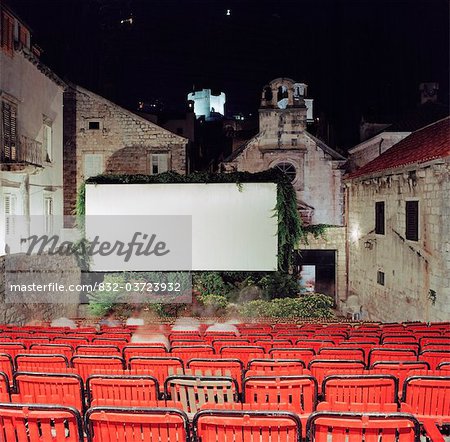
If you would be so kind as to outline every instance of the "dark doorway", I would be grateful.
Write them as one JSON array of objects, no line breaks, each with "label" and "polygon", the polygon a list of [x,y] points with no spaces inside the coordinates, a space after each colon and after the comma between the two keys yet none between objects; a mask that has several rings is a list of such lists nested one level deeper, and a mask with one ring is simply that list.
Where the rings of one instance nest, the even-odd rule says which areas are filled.
[{"label": "dark doorway", "polygon": [[302,250],[298,252],[296,260],[296,269],[301,278],[300,282],[303,292],[313,291],[325,294],[333,298],[334,302],[336,298],[336,250]]}]

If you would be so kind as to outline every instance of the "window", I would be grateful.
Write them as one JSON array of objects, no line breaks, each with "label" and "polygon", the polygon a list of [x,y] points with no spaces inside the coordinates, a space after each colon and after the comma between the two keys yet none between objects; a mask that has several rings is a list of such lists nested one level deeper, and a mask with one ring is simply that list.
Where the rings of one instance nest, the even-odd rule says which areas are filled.
[{"label": "window", "polygon": [[100,122],[98,121],[89,121],[88,124],[88,129],[91,130],[100,130]]},{"label": "window", "polygon": [[276,165],[275,167],[285,173],[292,183],[295,180],[297,173],[295,166],[290,163],[284,162]]},{"label": "window", "polygon": [[418,241],[419,237],[419,201],[406,201],[406,221],[405,236],[407,240]]},{"label": "window", "polygon": [[13,56],[13,45],[14,23],[14,18],[8,14],[4,11],[2,11],[1,16],[1,47],[8,55]]},{"label": "window", "polygon": [[1,153],[3,161],[17,161],[17,107],[9,102],[3,101],[2,104],[2,151]]},{"label": "window", "polygon": [[385,233],[385,203],[383,202],[376,202],[375,205],[375,233],[377,234],[384,235]]},{"label": "window", "polygon": [[52,127],[51,122],[50,122],[46,119],[44,120],[43,129],[43,144],[44,152],[46,156],[46,160],[47,162],[51,162],[53,158],[52,151]]},{"label": "window", "polygon": [[153,175],[161,173],[168,171],[168,154],[164,153],[165,154],[151,154],[150,157],[150,174]]},{"label": "window", "polygon": [[5,228],[5,235],[15,235],[15,224],[14,215],[16,215],[16,196],[11,194],[4,194],[4,206]]},{"label": "window", "polygon": [[384,286],[385,284],[385,273],[381,271],[378,271],[377,274],[377,283],[380,285]]},{"label": "window", "polygon": [[294,139],[291,139],[291,142],[292,146],[297,146],[298,144],[298,140],[296,138],[292,138]]},{"label": "window", "polygon": [[84,178],[86,179],[90,177],[98,175],[103,173],[104,169],[103,168],[103,154],[84,154]]},{"label": "window", "polygon": [[44,199],[44,229],[45,233],[52,233],[53,229],[53,197],[49,196],[45,196]]}]

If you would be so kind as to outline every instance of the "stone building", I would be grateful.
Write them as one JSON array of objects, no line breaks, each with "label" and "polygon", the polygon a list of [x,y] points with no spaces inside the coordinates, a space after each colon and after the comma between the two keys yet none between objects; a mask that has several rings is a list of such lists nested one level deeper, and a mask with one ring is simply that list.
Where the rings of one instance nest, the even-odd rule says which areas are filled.
[{"label": "stone building", "polygon": [[[263,88],[259,117],[259,131],[256,135],[234,151],[221,165],[225,171],[242,171],[257,172],[274,167],[280,169],[289,176],[297,194],[298,210],[305,225],[325,224],[335,226],[328,229],[328,237],[334,239],[329,243],[323,238],[299,245],[302,251],[298,266],[315,266],[317,289],[334,296],[345,292],[345,234],[343,214],[342,167],[346,159],[307,131],[307,119],[313,119],[308,114],[308,102],[311,110],[313,101],[307,98],[307,85],[287,78],[277,78]],[[308,254],[303,252],[309,248]]]},{"label": "stone building", "polygon": [[438,83],[421,83],[419,88],[420,94],[420,102],[418,106],[407,111],[397,119],[390,123],[380,123],[376,122],[362,121],[360,128],[361,143],[349,149],[349,161],[347,167],[351,171],[363,166],[377,157],[408,136],[413,132],[419,129],[443,118],[449,115],[449,111],[448,106],[439,103],[437,93],[438,87]]},{"label": "stone building", "polygon": [[[19,301],[5,302],[5,270],[14,266],[13,260],[22,252],[27,251],[29,244],[28,238],[41,226],[46,234],[54,233],[62,224],[62,220],[63,206],[63,94],[66,84],[40,61],[38,48],[32,44],[31,30],[19,17],[0,0],[0,33],[1,37],[0,54],[0,323],[11,322],[22,322],[36,314],[36,304],[31,304],[31,295],[24,304]],[[56,314],[76,314],[76,303],[64,306],[53,304],[40,305],[39,309],[44,316],[50,317]],[[47,256],[45,260],[48,269],[61,270],[60,262]],[[39,267],[33,257],[27,257],[28,267]]]},{"label": "stone building", "polygon": [[94,93],[79,86],[70,86],[64,95],[64,214],[71,215],[75,207],[77,190],[85,179],[102,173],[121,174],[156,174],[171,170],[182,174],[186,174],[186,146],[189,139],[171,132],[124,108]]},{"label": "stone building", "polygon": [[448,320],[450,313],[450,180],[450,118],[446,118],[416,131],[364,166],[346,177],[346,196],[348,215],[347,232],[349,243],[348,253],[349,299],[353,305],[362,306],[362,311],[368,315],[369,319],[387,321],[409,321],[413,320],[430,321]]}]

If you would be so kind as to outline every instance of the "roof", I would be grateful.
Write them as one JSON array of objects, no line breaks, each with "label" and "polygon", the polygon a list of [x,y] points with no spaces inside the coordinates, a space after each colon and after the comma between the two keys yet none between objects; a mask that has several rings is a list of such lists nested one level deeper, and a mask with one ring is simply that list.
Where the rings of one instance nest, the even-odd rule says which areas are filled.
[{"label": "roof", "polygon": [[373,174],[392,169],[414,164],[420,164],[441,158],[445,158],[450,156],[450,117],[448,117],[414,132],[376,158],[359,169],[349,174],[346,178],[352,179]]},{"label": "roof", "polygon": [[185,137],[176,134],[156,124],[149,120],[144,118],[140,115],[125,108],[93,92],[78,85],[70,84],[70,87],[74,90],[89,96],[94,99],[105,103],[109,105],[114,106],[124,113],[143,123],[147,124],[149,126],[171,135],[173,138],[177,138],[181,141],[187,143],[189,140]]},{"label": "roof", "polygon": [[[304,130],[304,134],[311,139],[327,154],[331,156],[333,160],[344,161],[346,160],[346,158],[331,148],[325,143],[319,139],[308,132]],[[260,137],[264,135],[265,131],[260,132],[250,139],[246,141],[229,155],[228,157],[224,159],[224,163],[230,162],[237,158],[241,153],[245,151],[248,146],[255,140]]]},{"label": "roof", "polygon": [[405,113],[395,122],[384,130],[387,132],[413,132],[442,119],[449,115],[449,107],[443,104],[431,102],[427,102]]}]

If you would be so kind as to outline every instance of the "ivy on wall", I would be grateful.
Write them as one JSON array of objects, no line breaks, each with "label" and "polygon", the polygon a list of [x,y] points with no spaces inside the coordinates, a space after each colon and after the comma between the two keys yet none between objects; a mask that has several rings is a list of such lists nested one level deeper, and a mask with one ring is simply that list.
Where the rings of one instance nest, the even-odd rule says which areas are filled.
[{"label": "ivy on wall", "polygon": [[[87,179],[85,183],[92,184],[157,184],[165,183],[169,184],[180,183],[235,183],[239,192],[243,190],[242,183],[255,183],[272,182],[277,184],[277,199],[274,211],[278,216],[278,266],[281,271],[288,271],[293,262],[294,249],[305,235],[302,229],[302,224],[298,213],[296,196],[294,188],[285,174],[277,169],[270,169],[265,171],[255,173],[245,172],[217,173],[198,172],[187,175],[181,175],[175,172],[171,171],[156,175],[100,175]],[[77,195],[76,212],[79,223],[83,223],[83,218],[85,214],[85,184],[80,187]]]}]

